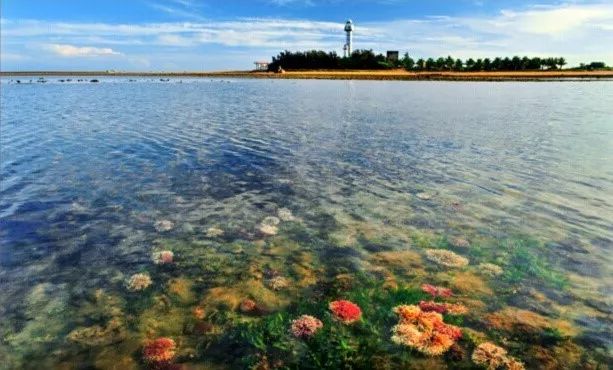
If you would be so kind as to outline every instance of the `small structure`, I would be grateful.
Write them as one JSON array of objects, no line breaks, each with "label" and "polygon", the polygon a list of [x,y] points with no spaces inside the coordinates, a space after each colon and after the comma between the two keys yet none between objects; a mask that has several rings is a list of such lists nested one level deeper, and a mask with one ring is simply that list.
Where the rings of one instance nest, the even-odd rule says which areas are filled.
[{"label": "small structure", "polygon": [[265,61],[256,61],[257,62],[254,62],[256,71],[266,71],[268,70],[269,62]]},{"label": "small structure", "polygon": [[386,58],[388,62],[398,62],[399,58],[399,51],[390,51],[388,50],[386,54]]},{"label": "small structure", "polygon": [[351,56],[352,50],[352,33],[354,29],[354,28],[353,24],[351,20],[347,20],[344,29],[346,33],[346,42],[343,49],[344,53],[344,56],[347,57]]}]

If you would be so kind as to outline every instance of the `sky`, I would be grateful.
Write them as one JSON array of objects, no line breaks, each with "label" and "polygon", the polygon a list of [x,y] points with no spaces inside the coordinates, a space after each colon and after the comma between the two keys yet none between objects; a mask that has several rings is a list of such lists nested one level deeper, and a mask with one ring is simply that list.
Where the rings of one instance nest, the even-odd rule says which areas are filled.
[{"label": "sky", "polygon": [[519,55],[565,57],[570,67],[582,62],[603,61],[613,66],[613,0],[564,1],[542,0],[535,1],[513,0],[352,0],[86,0],[0,0],[0,71],[31,70],[197,71],[208,70],[252,70],[254,61],[269,60],[283,50],[294,51],[312,49],[335,51],[341,55],[345,37],[343,29],[345,20],[352,19],[355,25],[353,49],[372,49],[376,52],[395,50],[409,53],[413,58],[448,56],[461,59]]}]

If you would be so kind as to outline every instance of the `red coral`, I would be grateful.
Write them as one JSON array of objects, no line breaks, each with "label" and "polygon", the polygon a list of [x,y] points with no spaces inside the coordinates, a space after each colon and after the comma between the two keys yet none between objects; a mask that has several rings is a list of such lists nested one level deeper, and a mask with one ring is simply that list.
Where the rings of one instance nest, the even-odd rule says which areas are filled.
[{"label": "red coral", "polygon": [[462,336],[462,332],[460,328],[459,327],[447,324],[441,321],[442,322],[435,322],[434,325],[434,329],[439,333],[447,336],[453,339],[454,341],[460,339]]},{"label": "red coral", "polygon": [[239,308],[241,312],[246,313],[247,313],[251,312],[255,310],[257,305],[255,301],[250,299],[244,299],[241,303]]},{"label": "red coral", "polygon": [[423,284],[421,287],[422,291],[429,294],[433,297],[445,297],[443,298],[449,297],[453,295],[453,293],[451,289],[438,286],[436,286],[429,284]]},{"label": "red coral", "polygon": [[170,361],[174,358],[175,354],[176,346],[175,341],[169,338],[163,337],[147,342],[143,349],[143,357],[145,361],[150,362],[166,362]]},{"label": "red coral", "polygon": [[447,305],[443,303],[439,303],[432,301],[420,301],[419,304],[420,309],[425,312],[437,312],[442,314],[446,312],[447,310]]},{"label": "red coral", "polygon": [[350,324],[359,320],[360,320],[362,312],[359,306],[354,303],[350,301],[344,300],[338,300],[330,303],[329,307],[332,312],[337,319],[346,324]]}]

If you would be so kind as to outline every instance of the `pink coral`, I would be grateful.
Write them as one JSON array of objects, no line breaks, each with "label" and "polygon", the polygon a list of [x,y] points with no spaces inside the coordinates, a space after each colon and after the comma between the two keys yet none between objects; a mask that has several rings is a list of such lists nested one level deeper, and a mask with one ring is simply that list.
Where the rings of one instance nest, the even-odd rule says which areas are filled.
[{"label": "pink coral", "polygon": [[317,331],[323,327],[323,323],[318,319],[312,316],[308,315],[303,315],[298,318],[292,321],[290,331],[295,337],[303,338],[308,337],[315,335]]},{"label": "pink coral", "polygon": [[446,298],[452,296],[453,294],[452,290],[451,289],[438,286],[436,286],[429,284],[423,284],[421,287],[422,291],[423,291],[429,294],[433,297],[442,297]]},{"label": "pink coral", "polygon": [[337,300],[339,301],[334,301],[329,304],[329,308],[337,319],[346,324],[350,324],[360,320],[362,312],[359,306],[352,302],[347,300]]},{"label": "pink coral", "polygon": [[166,250],[154,253],[153,259],[155,264],[169,264],[173,263],[174,255],[173,251],[167,250]]},{"label": "pink coral", "polygon": [[251,299],[244,299],[240,304],[239,308],[241,312],[246,313],[251,312],[255,310],[257,305],[255,301]]}]

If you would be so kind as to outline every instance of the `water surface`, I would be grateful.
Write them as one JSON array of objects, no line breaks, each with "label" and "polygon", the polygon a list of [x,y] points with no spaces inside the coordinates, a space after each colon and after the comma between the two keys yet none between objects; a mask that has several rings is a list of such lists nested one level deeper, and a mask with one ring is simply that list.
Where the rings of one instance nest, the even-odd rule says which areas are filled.
[{"label": "water surface", "polygon": [[[350,353],[342,361],[358,366],[403,362],[415,367],[470,367],[470,351],[486,338],[503,347],[529,367],[570,363],[577,367],[606,366],[611,360],[611,246],[613,238],[613,83],[608,81],[531,83],[238,80],[100,78],[100,82],[62,82],[52,76],[43,83],[1,80],[0,183],[0,355],[6,368],[138,368],[152,367],[141,359],[142,344],[157,337],[172,337],[178,344],[175,362],[193,368],[241,368],[264,362],[273,367],[307,365],[310,353],[339,351],[332,343],[328,349],[302,343],[284,330],[280,341],[293,350],[260,347],[244,332],[277,315],[283,328],[300,314],[326,315],[329,300],[358,297],[365,292],[418,291],[423,282],[449,287],[469,311],[457,324],[464,330],[459,346],[468,354],[458,361],[447,356],[428,357],[389,341],[393,314],[375,320],[373,311],[391,312],[391,307],[364,302],[362,326],[377,326],[376,331],[342,327],[350,347],[360,349],[359,338],[380,335],[381,351],[374,360]],[[429,249],[445,249],[470,259],[467,267],[453,268],[438,265],[426,257]],[[149,273],[154,284],[142,292],[128,292],[125,281],[135,273]],[[261,224],[266,217],[278,217],[280,209],[292,213],[277,225],[276,236],[261,232]],[[171,249],[175,262],[156,266],[151,254]],[[246,315],[238,305],[243,299],[254,299],[259,309]],[[75,340],[75,332],[96,326],[101,329],[86,340]],[[498,265],[504,272],[495,277],[483,272],[483,262]],[[268,282],[281,275],[289,285],[276,291]],[[121,323],[115,334],[103,331],[113,319]]]}]

